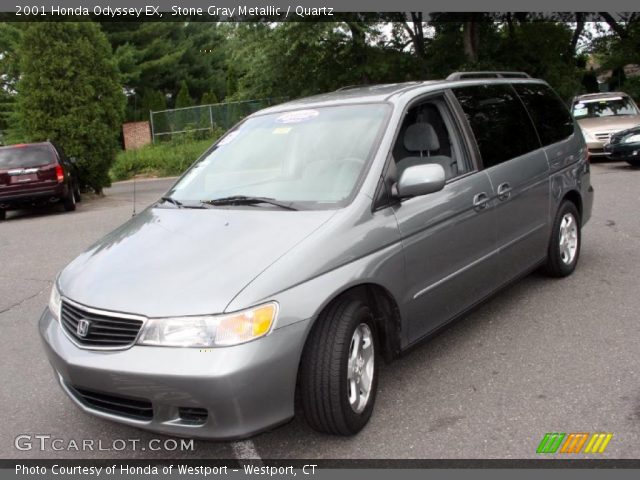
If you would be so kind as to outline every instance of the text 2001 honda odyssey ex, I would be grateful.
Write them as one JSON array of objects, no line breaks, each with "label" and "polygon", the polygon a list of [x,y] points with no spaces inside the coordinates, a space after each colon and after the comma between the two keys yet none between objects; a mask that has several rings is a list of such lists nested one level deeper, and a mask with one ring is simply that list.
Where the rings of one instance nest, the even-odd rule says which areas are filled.
[{"label": "text 2001 honda odyssey ex", "polygon": [[562,102],[543,81],[497,73],[489,80],[464,73],[439,81],[353,88],[283,104],[253,114],[217,142],[177,182],[162,199],[88,249],[60,272],[39,326],[46,350],[63,390],[83,410],[100,417],[167,434],[223,439],[247,436],[291,419],[297,400],[310,426],[321,431],[346,435],[360,431],[373,412],[381,358],[392,358],[517,278],[541,266],[554,277],[570,275],[579,259],[582,227],[590,216],[593,199],[585,141]]}]

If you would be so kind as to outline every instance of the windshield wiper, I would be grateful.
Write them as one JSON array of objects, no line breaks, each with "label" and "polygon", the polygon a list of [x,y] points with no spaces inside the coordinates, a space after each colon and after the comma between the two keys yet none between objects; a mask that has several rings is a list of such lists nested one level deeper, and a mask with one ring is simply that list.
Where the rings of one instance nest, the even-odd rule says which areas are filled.
[{"label": "windshield wiper", "polygon": [[184,205],[179,201],[169,196],[162,196],[160,200],[165,202],[170,203],[174,205],[179,208],[182,208]]},{"label": "windshield wiper", "polygon": [[169,203],[176,206],[178,208],[196,209],[200,209],[205,208],[202,204],[186,204],[173,198],[169,196],[163,196],[160,200],[164,202]]},{"label": "windshield wiper", "polygon": [[201,202],[204,204],[216,206],[233,205],[254,205],[262,203],[273,205],[284,209],[293,210],[299,210],[292,206],[292,202],[284,202],[268,197],[257,197],[251,196],[238,195],[234,196],[224,197]]}]

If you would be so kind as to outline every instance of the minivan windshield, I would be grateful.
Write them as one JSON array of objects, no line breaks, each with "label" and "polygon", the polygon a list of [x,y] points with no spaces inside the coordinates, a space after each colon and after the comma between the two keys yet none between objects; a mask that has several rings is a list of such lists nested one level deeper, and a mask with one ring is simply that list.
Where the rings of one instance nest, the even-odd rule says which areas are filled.
[{"label": "minivan windshield", "polygon": [[248,119],[226,135],[208,152],[199,159],[168,193],[169,197],[185,205],[206,202],[215,205],[239,205],[233,199],[261,198],[279,202],[295,203],[297,207],[319,208],[338,204],[347,200],[354,191],[374,150],[376,142],[386,122],[390,108],[387,104],[364,104],[326,107],[265,114]]},{"label": "minivan windshield", "polygon": [[574,104],[572,110],[574,118],[578,119],[585,118],[607,117],[621,115],[638,115],[639,113],[637,108],[629,98],[620,96],[602,99],[598,99],[579,101]]},{"label": "minivan windshield", "polygon": [[54,157],[50,148],[43,145],[20,145],[0,148],[0,169],[7,169],[28,168],[45,165],[52,163]]}]

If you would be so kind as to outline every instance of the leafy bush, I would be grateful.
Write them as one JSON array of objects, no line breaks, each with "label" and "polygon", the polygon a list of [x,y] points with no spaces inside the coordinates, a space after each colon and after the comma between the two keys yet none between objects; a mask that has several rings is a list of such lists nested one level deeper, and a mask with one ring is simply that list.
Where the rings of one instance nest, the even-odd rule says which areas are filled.
[{"label": "leafy bush", "polygon": [[182,174],[202,153],[215,142],[210,138],[205,140],[189,141],[179,141],[163,142],[146,146],[136,150],[121,151],[117,156],[114,164],[110,172],[111,178],[115,181],[129,179],[136,175],[143,174],[158,176],[174,176]]},{"label": "leafy bush", "polygon": [[67,155],[78,159],[82,188],[91,188],[98,193],[109,184],[108,172],[117,152],[119,135],[125,107],[125,98],[119,80],[119,73],[111,52],[111,46],[98,24],[90,21],[74,22],[29,22],[24,28],[19,49],[21,73],[15,112],[17,127],[24,142],[51,140],[62,146]]},{"label": "leafy bush", "polygon": [[636,76],[627,78],[621,89],[631,96],[636,102],[640,102],[640,76]]}]

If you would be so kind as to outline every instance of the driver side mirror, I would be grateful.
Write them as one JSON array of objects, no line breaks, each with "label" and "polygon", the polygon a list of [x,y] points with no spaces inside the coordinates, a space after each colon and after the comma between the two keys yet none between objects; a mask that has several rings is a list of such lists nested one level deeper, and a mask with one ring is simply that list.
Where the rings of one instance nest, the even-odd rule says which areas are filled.
[{"label": "driver side mirror", "polygon": [[396,198],[404,198],[424,195],[442,190],[445,184],[445,172],[443,167],[438,164],[426,164],[412,166],[403,171],[398,182],[394,186],[394,191],[393,193]]}]

